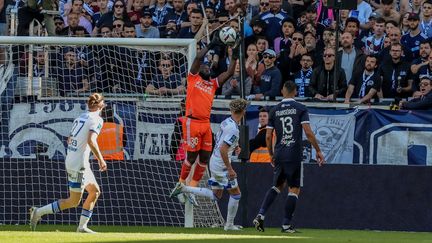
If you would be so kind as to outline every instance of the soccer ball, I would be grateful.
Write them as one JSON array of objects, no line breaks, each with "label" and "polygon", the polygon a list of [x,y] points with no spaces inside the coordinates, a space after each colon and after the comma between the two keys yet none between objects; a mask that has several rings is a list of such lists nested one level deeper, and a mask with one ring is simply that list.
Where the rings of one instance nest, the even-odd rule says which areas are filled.
[{"label": "soccer ball", "polygon": [[235,42],[237,37],[237,33],[236,32],[233,28],[229,27],[224,27],[219,31],[219,35],[220,39],[224,44],[229,45],[233,45]]}]

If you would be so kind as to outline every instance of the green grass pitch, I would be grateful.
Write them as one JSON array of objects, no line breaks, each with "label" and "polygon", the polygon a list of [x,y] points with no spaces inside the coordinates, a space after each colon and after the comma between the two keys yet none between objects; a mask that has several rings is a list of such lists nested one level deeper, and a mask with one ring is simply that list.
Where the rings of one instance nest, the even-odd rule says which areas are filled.
[{"label": "green grass pitch", "polygon": [[20,225],[16,226],[10,225],[2,225],[0,228],[0,243],[15,242],[21,243],[34,242],[146,242],[170,243],[173,242],[202,243],[252,243],[259,242],[280,243],[284,242],[316,243],[320,242],[329,243],[336,243],[340,242],[353,243],[373,242],[386,243],[411,243],[432,242],[432,233],[390,232],[368,231],[328,230],[306,229],[300,229],[301,233],[291,234],[283,234],[276,228],[268,228],[265,233],[261,233],[252,228],[248,228],[244,229],[240,232],[226,232],[221,228],[198,228],[188,229],[177,227],[162,227],[108,226],[93,226],[90,228],[100,233],[96,234],[80,234],[74,233],[76,227],[67,225],[38,225],[38,232],[30,232],[28,226]]}]

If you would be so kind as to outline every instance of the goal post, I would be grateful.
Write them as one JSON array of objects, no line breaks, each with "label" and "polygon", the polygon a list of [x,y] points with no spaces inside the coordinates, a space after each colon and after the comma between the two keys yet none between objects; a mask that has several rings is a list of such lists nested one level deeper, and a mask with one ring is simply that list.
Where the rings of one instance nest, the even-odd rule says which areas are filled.
[{"label": "goal post", "polygon": [[[104,155],[109,159],[107,173],[97,173],[97,164],[91,163],[102,189],[102,194],[95,208],[93,224],[141,225],[203,227],[222,226],[223,220],[216,202],[199,199],[199,206],[194,209],[189,205],[183,206],[175,199],[171,199],[167,196],[179,177],[181,162],[172,151],[172,141],[175,136],[174,125],[181,112],[180,101],[184,96],[168,96],[156,97],[143,95],[147,86],[155,78],[163,73],[162,59],[170,60],[172,65],[171,73],[184,80],[196,54],[196,41],[192,39],[141,39],[117,38],[39,37],[4,36],[0,40],[0,46],[6,55],[1,59],[0,70],[0,169],[3,173],[0,179],[0,218],[4,218],[3,224],[26,224],[28,207],[43,205],[67,195],[67,180],[64,164],[66,152],[66,139],[73,119],[86,110],[85,100],[91,92],[102,92],[106,98],[107,108],[103,115],[106,124],[113,128],[104,135],[113,141],[102,141]],[[52,223],[75,224],[78,215],[76,210],[70,210],[47,218],[44,222]]]}]

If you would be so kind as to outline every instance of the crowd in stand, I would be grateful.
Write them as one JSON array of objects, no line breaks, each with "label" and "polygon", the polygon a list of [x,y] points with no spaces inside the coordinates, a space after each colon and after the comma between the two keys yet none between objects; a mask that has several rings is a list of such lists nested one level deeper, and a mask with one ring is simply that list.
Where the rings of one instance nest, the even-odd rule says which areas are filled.
[{"label": "crowd in stand", "polygon": [[[323,101],[333,101],[335,97],[344,98],[347,104],[355,97],[362,103],[369,103],[379,98],[402,100],[413,98],[420,103],[417,108],[431,108],[432,60],[431,48],[432,28],[432,0],[357,0],[357,9],[340,11],[340,50],[335,50],[336,43],[337,11],[328,6],[327,0],[184,0],[59,0],[48,0],[34,1],[30,0],[18,12],[20,23],[18,35],[28,35],[28,24],[30,19],[37,18],[44,21],[49,35],[142,38],[196,38],[199,49],[207,44],[214,32],[225,25],[240,31],[239,16],[244,16],[245,67],[246,71],[245,87],[249,99],[260,100],[267,97],[279,96],[283,81],[294,80],[298,87],[298,96]],[[170,58],[161,57],[155,66],[160,77],[149,77],[144,81],[142,92],[157,95],[185,94],[184,72],[180,76],[171,69]],[[228,47],[218,47],[209,51],[203,62],[210,66],[214,77],[225,71],[231,59],[232,50]],[[239,95],[239,66],[234,75],[220,90],[219,95]],[[23,5],[9,0],[2,0],[4,4],[1,12],[0,23],[4,22],[6,5]],[[38,13],[41,8],[59,10],[59,16]],[[334,73],[335,61],[340,66]],[[0,25],[3,35],[8,31]],[[407,106],[408,102],[401,102],[400,106]],[[335,74],[337,82],[333,82]],[[80,87],[85,90],[85,84]]]}]

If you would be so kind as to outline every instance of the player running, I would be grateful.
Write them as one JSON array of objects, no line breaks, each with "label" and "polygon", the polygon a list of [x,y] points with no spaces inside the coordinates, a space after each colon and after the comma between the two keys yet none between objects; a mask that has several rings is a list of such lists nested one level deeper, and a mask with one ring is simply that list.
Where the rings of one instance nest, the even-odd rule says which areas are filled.
[{"label": "player running", "polygon": [[[211,47],[222,44],[218,38],[218,33],[214,33],[215,37],[210,44],[199,52],[193,62],[187,78],[186,107],[186,118],[182,122],[184,142],[185,141],[186,158],[182,165],[179,182],[184,184],[190,172],[193,163],[199,158],[190,185],[196,187],[201,179],[206,169],[212,150],[212,133],[210,121],[210,115],[213,101],[216,90],[224,84],[234,73],[237,56],[238,50],[233,50],[233,60],[231,60],[227,71],[221,74],[216,78],[211,78],[211,74],[210,67],[206,64],[200,62]],[[176,190],[174,188],[169,197],[174,197],[172,193]],[[196,205],[196,201],[192,199],[192,203]]]},{"label": "player running", "polygon": [[[267,127],[266,140],[267,147],[274,167],[273,187],[268,190],[260,208],[259,213],[253,221],[255,228],[259,231],[264,231],[264,223],[265,213],[283,188],[287,184],[289,188],[289,192],[285,204],[285,212],[281,231],[284,233],[295,233],[296,231],[292,225],[291,220],[296,207],[298,196],[300,192],[301,163],[302,159],[302,128],[308,139],[316,151],[316,158],[319,166],[326,162],[309,124],[309,115],[306,107],[293,99],[297,92],[295,83],[291,81],[286,81],[283,86],[282,92],[284,99],[277,105],[273,107],[269,115],[269,123]],[[276,140],[274,150],[272,144],[272,138],[273,130],[275,130],[276,136]]]},{"label": "player running", "polygon": [[52,203],[39,208],[33,206],[30,210],[30,225],[32,230],[35,230],[37,224],[44,215],[57,213],[63,210],[79,206],[84,189],[87,191],[88,195],[82,207],[82,211],[77,232],[84,233],[95,233],[86,226],[92,215],[92,211],[100,194],[100,188],[90,167],[89,158],[91,150],[99,163],[99,171],[107,171],[107,165],[102,156],[97,143],[97,138],[103,125],[103,120],[100,116],[101,111],[105,108],[104,98],[101,94],[95,93],[89,96],[88,103],[88,112],[81,114],[78,118],[74,120],[68,141],[66,161],[66,169],[68,176],[68,182],[70,193],[69,198],[65,199],[61,199]]},{"label": "player running", "polygon": [[237,175],[231,165],[230,156],[237,147],[238,149],[239,132],[238,125],[246,112],[247,102],[243,99],[237,99],[230,102],[231,117],[227,118],[221,123],[219,132],[216,137],[216,145],[210,160],[210,171],[212,176],[209,180],[212,190],[205,188],[201,188],[186,186],[182,183],[178,183],[172,193],[175,196],[181,193],[191,193],[200,196],[208,197],[213,200],[217,200],[221,198],[224,190],[226,188],[230,195],[228,206],[226,223],[223,230],[241,230],[238,226],[234,225],[234,219],[236,215],[241,194],[237,181]]}]

